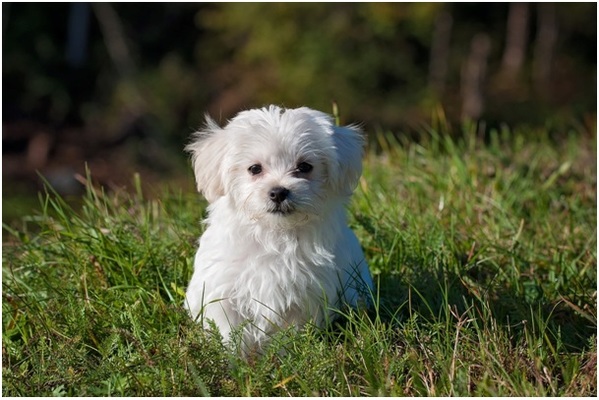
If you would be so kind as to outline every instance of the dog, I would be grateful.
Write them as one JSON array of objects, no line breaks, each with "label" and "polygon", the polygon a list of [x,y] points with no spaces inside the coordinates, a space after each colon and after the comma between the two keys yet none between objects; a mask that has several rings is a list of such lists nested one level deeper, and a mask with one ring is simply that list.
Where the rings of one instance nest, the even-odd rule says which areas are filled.
[{"label": "dog", "polygon": [[214,323],[226,343],[230,343],[232,332],[240,332],[242,349],[246,351],[261,351],[275,332],[293,326],[300,328],[310,322],[322,328],[335,317],[340,307],[368,304],[374,284],[357,237],[347,225],[345,208],[361,176],[363,140],[360,130],[356,126],[338,127],[328,114],[304,107],[293,109],[270,106],[240,112],[222,128],[207,115],[205,127],[195,134],[186,149],[190,154],[198,190],[208,201],[206,228],[199,240],[199,248],[194,259],[194,271],[186,292],[185,306],[190,315],[208,328]]}]

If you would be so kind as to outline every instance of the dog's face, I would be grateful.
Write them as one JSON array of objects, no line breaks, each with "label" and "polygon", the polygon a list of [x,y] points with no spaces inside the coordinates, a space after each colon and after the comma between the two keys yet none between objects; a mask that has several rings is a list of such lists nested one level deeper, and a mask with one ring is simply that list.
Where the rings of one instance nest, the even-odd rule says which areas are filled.
[{"label": "dog's face", "polygon": [[331,202],[343,202],[353,191],[361,173],[362,138],[356,129],[336,127],[326,114],[306,108],[292,109],[287,110],[272,106],[268,108],[246,111],[239,114],[223,128],[218,127],[212,120],[208,119],[206,129],[195,134],[195,140],[187,148],[192,154],[192,161],[198,188],[211,204],[224,197],[228,199],[223,206],[231,206],[253,221],[270,225],[297,225],[308,221],[326,212]]}]

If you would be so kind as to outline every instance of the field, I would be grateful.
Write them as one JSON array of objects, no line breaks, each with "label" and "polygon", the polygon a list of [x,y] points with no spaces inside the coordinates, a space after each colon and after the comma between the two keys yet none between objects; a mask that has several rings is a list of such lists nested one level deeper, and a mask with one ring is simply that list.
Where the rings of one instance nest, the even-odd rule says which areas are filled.
[{"label": "field", "polygon": [[[438,123],[416,142],[384,133],[375,134],[365,157],[364,174],[349,209],[350,221],[363,246],[378,288],[372,310],[349,311],[330,328],[280,332],[263,356],[244,359],[222,348],[219,338],[190,321],[181,306],[206,203],[197,194],[169,191],[152,200],[140,192],[107,194],[89,183],[84,200],[74,208],[50,190],[40,196],[40,211],[16,223],[4,224],[2,292],[2,396],[392,396],[597,396],[597,165],[595,135],[567,131],[559,137],[540,131],[498,129],[481,135],[475,126],[464,125],[464,131],[451,140],[446,127]],[[133,187],[139,187],[138,177],[133,178]]]}]

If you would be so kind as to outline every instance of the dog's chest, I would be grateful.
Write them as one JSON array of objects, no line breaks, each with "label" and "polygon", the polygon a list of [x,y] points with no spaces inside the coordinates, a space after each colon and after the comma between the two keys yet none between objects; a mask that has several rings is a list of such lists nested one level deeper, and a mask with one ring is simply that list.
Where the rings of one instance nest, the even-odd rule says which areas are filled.
[{"label": "dog's chest", "polygon": [[341,281],[334,254],[335,235],[314,230],[310,232],[297,233],[239,229],[233,230],[229,225],[224,230],[222,226],[212,225],[206,231],[200,241],[197,263],[208,294],[206,301],[226,299],[242,318],[252,319],[260,317],[282,321],[289,319],[296,321],[320,314],[323,306],[337,303]]},{"label": "dog's chest", "polygon": [[333,254],[324,248],[289,238],[274,246],[266,246],[262,243],[249,241],[231,250],[230,267],[238,272],[231,282],[231,298],[241,313],[255,315],[268,313],[283,314],[305,309],[306,313],[315,313],[314,309],[322,307],[324,303],[336,301],[336,282],[340,281],[336,274],[336,269]]}]

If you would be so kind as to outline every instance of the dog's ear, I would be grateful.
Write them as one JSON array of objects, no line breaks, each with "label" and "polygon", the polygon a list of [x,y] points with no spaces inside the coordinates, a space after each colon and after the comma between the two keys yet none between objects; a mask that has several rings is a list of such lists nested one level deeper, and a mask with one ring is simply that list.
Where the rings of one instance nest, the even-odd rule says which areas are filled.
[{"label": "dog's ear", "polygon": [[331,175],[331,182],[333,186],[340,193],[344,195],[350,195],[357,185],[362,172],[362,158],[364,141],[361,130],[356,126],[349,126],[345,127],[333,126],[333,134],[332,136],[336,152],[336,165],[332,168]]},{"label": "dog's ear", "polygon": [[218,126],[215,121],[206,115],[206,123],[203,129],[194,133],[192,142],[186,146],[185,150],[191,153],[191,161],[195,176],[198,191],[203,194],[210,204],[225,194],[222,167],[228,144],[223,129]]},{"label": "dog's ear", "polygon": [[341,126],[336,126],[332,117],[322,112],[304,107],[291,111],[295,113],[307,114],[311,120],[317,124],[329,135],[332,140],[333,149],[328,156],[330,160],[328,175],[328,179],[333,190],[338,193],[344,196],[350,196],[357,185],[362,172],[362,157],[364,141],[362,131],[358,126],[352,125],[343,127]]}]

